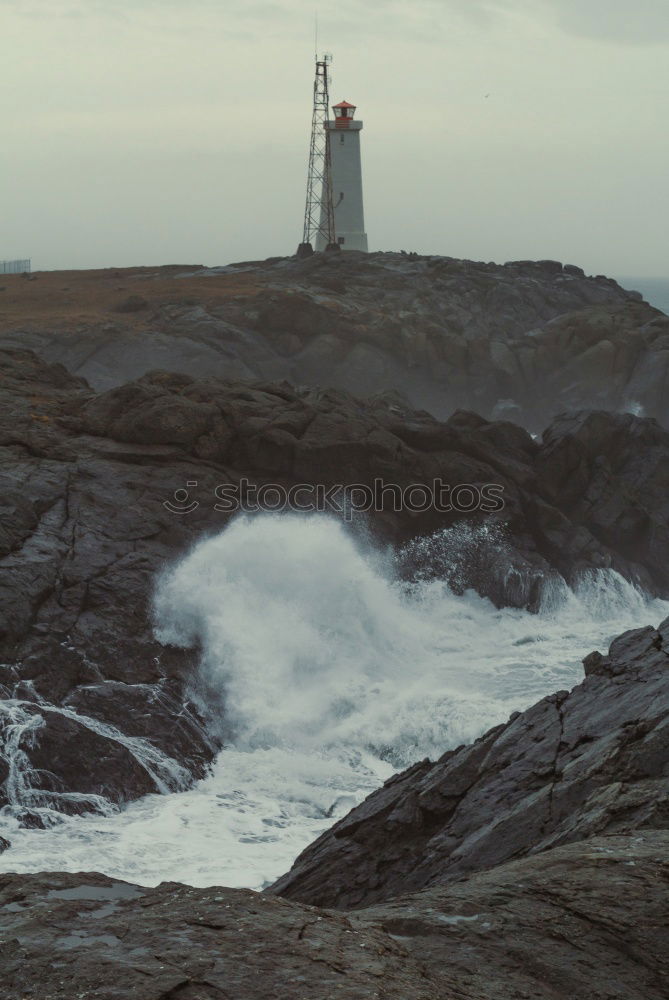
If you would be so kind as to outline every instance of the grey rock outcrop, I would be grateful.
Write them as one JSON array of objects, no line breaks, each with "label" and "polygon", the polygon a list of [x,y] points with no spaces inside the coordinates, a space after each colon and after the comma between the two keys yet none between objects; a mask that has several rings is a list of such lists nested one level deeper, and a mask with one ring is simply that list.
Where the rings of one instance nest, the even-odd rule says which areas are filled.
[{"label": "grey rock outcrop", "polygon": [[479,1000],[568,1000],[586,996],[598,1000],[665,1000],[669,973],[666,948],[669,911],[668,866],[669,832],[651,828],[630,835],[599,837],[553,849],[402,898],[348,914],[355,925],[376,927],[390,934],[434,980],[432,997],[475,998]]},{"label": "grey rock outcrop", "polygon": [[475,744],[450,751],[436,762],[425,761],[392,778],[302,853],[289,873],[277,881],[270,891],[303,902],[339,908],[366,906],[417,890],[449,883],[509,861],[602,834],[620,834],[669,828],[669,618],[656,629],[649,627],[625,633],[613,642],[607,656],[593,652],[584,660],[586,679],[570,692],[557,692],[484,735]]},{"label": "grey rock outcrop", "polygon": [[354,929],[347,917],[260,896],[248,890],[197,889],[169,882],[150,890],[93,874],[22,876],[0,875],[0,930],[3,940],[3,974],[0,980],[0,1000],[38,995],[45,1000],[72,1000],[76,997],[97,997],[101,1000],[177,1000],[255,1000],[340,997],[351,1000],[380,996],[427,1000],[430,995],[418,965],[407,958],[406,949],[376,927]]},{"label": "grey rock outcrop", "polygon": [[92,874],[0,875],[0,933],[3,939],[3,975],[0,981],[0,1000],[39,995],[42,1000],[65,1000],[90,995],[105,1000],[221,1000],[267,1000],[287,997],[311,1000],[386,998],[390,1000],[568,1000],[585,995],[593,1000],[666,1000],[668,925],[667,830],[646,830],[642,835],[599,837],[516,861],[487,872],[346,915],[239,890],[220,888],[197,889],[168,882],[152,890]]},{"label": "grey rock outcrop", "polygon": [[241,890],[216,887],[198,889],[169,882],[151,890],[94,874],[0,875],[0,932],[4,956],[0,1000],[38,995],[45,1000],[66,1000],[90,994],[104,1000],[163,1000],[171,996],[187,1000],[262,1000],[296,997],[306,1000],[386,998],[390,1000],[569,1000],[582,995],[597,1000],[665,1000],[669,966],[666,947],[669,912],[668,830],[646,829],[633,835],[602,836],[557,848],[407,896],[345,914]]},{"label": "grey rock outcrop", "polygon": [[424,408],[443,419],[462,408],[474,410],[487,418],[509,417],[536,432],[564,409],[605,409],[651,416],[668,425],[669,319],[606,277],[586,277],[580,269],[552,261],[520,261],[501,265],[434,256],[353,253],[251,262],[213,269],[175,268],[44,274],[34,286],[14,281],[3,297],[4,313],[0,318],[0,344],[32,348],[47,360],[60,362],[99,389],[111,388],[158,368],[204,377],[212,374],[233,379],[280,380],[340,389],[365,397],[390,389],[404,393],[413,408]]}]

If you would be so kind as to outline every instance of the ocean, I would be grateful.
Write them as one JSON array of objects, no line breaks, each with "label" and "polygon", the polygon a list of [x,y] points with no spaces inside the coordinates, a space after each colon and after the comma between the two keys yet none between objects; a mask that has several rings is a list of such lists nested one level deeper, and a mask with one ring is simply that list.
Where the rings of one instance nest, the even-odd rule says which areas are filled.
[{"label": "ocean", "polygon": [[669,278],[620,277],[616,279],[622,287],[639,291],[650,304],[668,314],[669,314]]}]

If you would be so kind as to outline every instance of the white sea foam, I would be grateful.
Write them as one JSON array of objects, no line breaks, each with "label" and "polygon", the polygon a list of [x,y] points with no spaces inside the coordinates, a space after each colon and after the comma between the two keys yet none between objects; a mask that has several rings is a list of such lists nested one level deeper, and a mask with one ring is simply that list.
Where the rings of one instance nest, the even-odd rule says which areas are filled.
[{"label": "white sea foam", "polygon": [[76,722],[80,726],[124,747],[133,758],[148,774],[158,791],[165,794],[186,788],[192,779],[189,772],[146,740],[126,735],[113,726],[69,709],[45,703],[36,697],[34,701],[15,699],[0,700],[0,737],[1,753],[7,768],[6,789],[7,804],[0,813],[5,818],[19,816],[27,809],[39,823],[46,827],[62,822],[67,812],[95,812],[105,815],[113,814],[117,808],[102,795],[62,791],[57,788],[58,781],[49,771],[38,771],[32,767],[29,750],[40,738],[40,731],[46,727],[46,716],[59,715]]},{"label": "white sea foam", "polygon": [[200,886],[217,883],[258,887],[280,875],[303,847],[397,768],[470,740],[547,693],[572,686],[582,678],[581,658],[624,629],[657,622],[669,613],[669,605],[650,600],[612,571],[587,572],[573,591],[557,579],[546,589],[540,613],[498,608],[471,592],[456,597],[442,581],[402,582],[394,577],[393,561],[356,543],[340,523],[321,517],[267,515],[238,519],[218,536],[204,541],[159,581],[155,602],[156,632],[161,642],[202,648],[202,688],[213,706],[226,705],[220,728],[231,739],[207,777],[190,790],[146,797],[117,815],[68,818],[52,830],[19,830],[9,815],[0,830],[14,845],[0,857],[3,870],[98,870],[147,885],[169,878]]}]

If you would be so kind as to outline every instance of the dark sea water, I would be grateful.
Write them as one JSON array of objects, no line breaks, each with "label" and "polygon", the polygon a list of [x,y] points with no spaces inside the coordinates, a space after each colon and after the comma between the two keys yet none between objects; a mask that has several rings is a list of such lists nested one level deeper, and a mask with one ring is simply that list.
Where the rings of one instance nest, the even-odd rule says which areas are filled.
[{"label": "dark sea water", "polygon": [[653,278],[631,277],[626,277],[616,278],[624,288],[638,290],[650,304],[668,314],[669,314],[669,278]]}]

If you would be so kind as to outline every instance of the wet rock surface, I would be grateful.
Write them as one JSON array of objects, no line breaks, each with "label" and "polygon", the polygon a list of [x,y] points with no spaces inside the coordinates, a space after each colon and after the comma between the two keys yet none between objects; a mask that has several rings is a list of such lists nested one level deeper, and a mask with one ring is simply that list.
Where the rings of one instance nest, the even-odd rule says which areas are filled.
[{"label": "wet rock surface", "polygon": [[38,996],[44,1000],[67,1000],[89,996],[109,1000],[220,1000],[282,1000],[287,997],[309,1000],[368,1000],[516,1000],[521,997],[562,1000],[588,995],[593,1000],[665,1000],[669,968],[666,945],[669,910],[668,831],[649,828],[640,835],[602,837],[550,850],[459,881],[344,915],[243,890],[214,887],[200,890],[168,882],[152,890],[92,874],[0,875],[0,932],[2,955],[1,1000]]},{"label": "wet rock surface", "polygon": [[366,906],[416,890],[447,883],[517,858],[602,834],[624,834],[669,828],[669,623],[667,619],[656,629],[649,627],[625,633],[614,640],[606,657],[596,651],[584,660],[585,680],[571,691],[557,692],[484,735],[472,745],[449,751],[436,762],[425,761],[394,777],[304,851],[291,869],[269,891],[303,902],[341,908]]},{"label": "wet rock surface", "polygon": [[[416,483],[501,484],[505,505],[497,514],[394,510],[392,497],[378,513],[355,520],[352,528],[398,549],[398,573],[445,576],[456,591],[472,586],[501,605],[537,606],[544,587],[562,575],[571,581],[597,567],[612,567],[655,593],[668,594],[667,481],[669,435],[653,421],[622,414],[583,413],[554,422],[541,443],[510,422],[492,422],[460,410],[445,424],[387,394],[365,401],[336,390],[296,389],[285,383],[246,383],[157,372],[124,386],[97,394],[62,367],[48,365],[28,351],[0,351],[0,493],[3,507],[0,554],[0,726],[14,748],[10,763],[0,760],[3,795],[33,821],[35,809],[80,810],[70,795],[104,795],[117,804],[153,789],[178,788],[203,773],[227,733],[224,706],[207,691],[208,715],[202,708],[197,652],[161,645],[153,635],[152,592],[160,573],[206,534],[223,529],[231,513],[217,510],[216,488],[243,480],[258,484],[373,484],[376,478],[403,488]],[[77,752],[91,763],[78,774]]]},{"label": "wet rock surface", "polygon": [[431,983],[401,944],[375,927],[355,929],[345,916],[263,897],[247,890],[199,889],[168,883],[150,890],[91,874],[76,875],[50,874],[30,876],[0,876],[0,930],[3,952],[0,999],[39,995],[44,1000],[72,1000],[76,997],[129,998],[136,1000],[194,1000],[346,997],[355,1000],[374,997],[401,997],[407,1000],[432,1000]]},{"label": "wet rock surface", "polygon": [[97,389],[111,388],[159,367],[196,376],[280,380],[343,389],[363,397],[391,389],[403,393],[413,408],[424,408],[443,419],[459,408],[475,410],[487,418],[510,418],[537,432],[563,409],[629,410],[668,422],[669,318],[604,276],[586,277],[580,268],[553,261],[523,261],[498,264],[396,253],[350,254],[317,254],[306,260],[279,258],[215,268],[172,267],[43,274],[32,284],[9,277],[0,318],[0,345],[28,347],[84,377]]},{"label": "wet rock surface", "polygon": [[[572,1000],[583,995],[598,1000],[663,1000],[667,997],[669,902],[669,745],[667,738],[669,671],[668,622],[619,635],[606,656],[594,651],[584,659],[586,680],[573,690],[547,698],[471,745],[397,775],[303,854],[291,873],[264,894],[218,887],[199,889],[170,882],[148,889],[93,873],[0,874],[0,998],[135,1000],[248,1000],[290,997],[319,1000],[376,998],[390,1000]],[[311,905],[317,899],[338,909]]]},{"label": "wet rock surface", "polygon": [[597,1000],[664,1000],[668,992],[667,921],[669,914],[669,835],[666,830],[648,829],[632,836],[599,837],[551,850],[468,877],[447,886],[442,885],[349,915],[355,925],[378,927],[390,934],[436,981],[434,997],[463,997],[490,1000],[567,1000],[587,996]]}]

